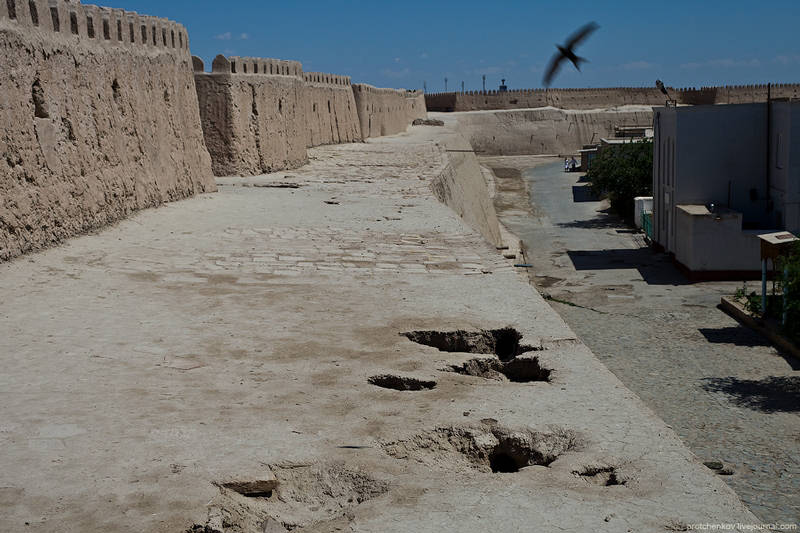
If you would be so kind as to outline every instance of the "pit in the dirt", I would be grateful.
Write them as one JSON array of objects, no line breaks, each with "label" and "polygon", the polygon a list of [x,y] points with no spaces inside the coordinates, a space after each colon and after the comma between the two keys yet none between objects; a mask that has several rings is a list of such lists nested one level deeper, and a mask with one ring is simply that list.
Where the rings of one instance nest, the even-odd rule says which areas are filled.
[{"label": "pit in the dirt", "polygon": [[580,471],[574,471],[573,474],[578,476],[593,484],[601,486],[612,486],[625,485],[628,481],[621,478],[618,474],[615,467],[611,466],[607,466],[605,467],[587,467]]},{"label": "pit in the dirt", "polygon": [[453,470],[462,467],[488,472],[501,473],[516,472],[526,467],[535,465],[548,466],[565,452],[577,449],[580,441],[573,431],[562,428],[553,428],[546,431],[535,431],[528,429],[510,429],[494,424],[489,425],[440,427],[407,439],[383,444],[384,451],[395,458],[413,460],[432,467]]},{"label": "pit in the dirt", "polygon": [[366,472],[349,468],[340,463],[270,465],[276,481],[270,494],[264,493],[254,498],[255,493],[242,493],[236,482],[219,484],[221,493],[214,501],[216,505],[209,508],[209,518],[206,524],[192,526],[188,531],[221,531],[220,524],[225,523],[224,531],[264,531],[273,532],[330,529],[347,529],[357,506],[388,491],[389,483],[374,478]]},{"label": "pit in the dirt", "polygon": [[444,370],[465,375],[473,376],[502,381],[509,381],[519,383],[525,383],[539,381],[546,382],[550,381],[551,369],[543,368],[536,357],[519,357],[506,362],[496,359],[472,359],[460,365],[452,365]]},{"label": "pit in the dirt", "polygon": [[459,330],[447,332],[428,330],[413,331],[401,333],[411,341],[436,348],[441,351],[448,352],[461,352],[481,354],[494,354],[503,361],[509,361],[522,353],[543,349],[539,347],[521,345],[522,334],[514,328],[509,327],[499,329],[472,331]]},{"label": "pit in the dirt", "polygon": [[368,383],[381,387],[401,391],[416,391],[433,389],[436,385],[436,381],[424,380],[420,380],[415,378],[398,376],[387,374],[383,375],[373,376],[368,379]]}]

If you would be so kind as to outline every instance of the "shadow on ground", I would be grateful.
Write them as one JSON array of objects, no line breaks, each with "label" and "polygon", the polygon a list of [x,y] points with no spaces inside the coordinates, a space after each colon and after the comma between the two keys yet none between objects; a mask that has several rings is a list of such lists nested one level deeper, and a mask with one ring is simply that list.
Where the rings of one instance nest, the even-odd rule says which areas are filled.
[{"label": "shadow on ground", "polygon": [[655,252],[649,248],[639,248],[635,249],[580,250],[567,252],[576,271],[588,270],[637,269],[645,282],[654,285],[682,285],[690,283],[670,262],[666,255]]},{"label": "shadow on ground", "polygon": [[708,392],[720,392],[728,396],[731,402],[739,406],[768,413],[781,412],[800,412],[800,376],[772,376],[759,380],[748,380],[731,377],[719,378],[705,378],[702,387]]},{"label": "shadow on ground", "polygon": [[755,346],[770,346],[771,344],[768,340],[751,330],[738,326],[729,326],[718,328],[699,328],[698,331],[705,337],[708,342],[723,344],[732,344],[738,346],[754,347]]}]

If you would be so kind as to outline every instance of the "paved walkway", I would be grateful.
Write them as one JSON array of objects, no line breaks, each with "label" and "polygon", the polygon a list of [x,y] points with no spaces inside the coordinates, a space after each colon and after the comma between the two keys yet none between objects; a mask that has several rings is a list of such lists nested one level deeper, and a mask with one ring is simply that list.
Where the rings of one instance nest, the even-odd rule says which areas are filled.
[{"label": "paved walkway", "polygon": [[[781,354],[758,335],[745,328],[717,308],[721,295],[731,295],[741,283],[687,283],[664,255],[651,252],[644,244],[641,236],[602,211],[606,205],[593,199],[578,175],[564,173],[561,161],[546,163],[542,158],[486,158],[485,163],[501,169],[499,216],[525,243],[537,287],[554,298],[551,304],[577,334],[612,371],[670,425],[703,461],[717,460],[732,464],[735,474],[723,477],[757,516],[766,522],[800,522],[800,361]],[[532,206],[527,212],[502,194],[502,187],[515,188],[514,168],[538,166],[524,173]]]},{"label": "paved walkway", "polygon": [[[301,169],[245,180],[223,180],[220,192],[141,212],[115,226],[0,266],[0,530],[34,532],[183,531],[194,523],[235,532],[307,527],[314,531],[528,531],[534,524],[543,531],[660,531],[696,523],[756,520],[722,481],[702,467],[678,437],[580,343],[569,328],[501,254],[434,197],[428,186],[447,166],[447,155],[435,143],[439,129],[420,127],[404,135],[364,143],[312,149],[311,163]],[[494,329],[516,327],[524,343],[538,348],[513,364],[532,369],[531,356],[552,373],[549,381],[514,382],[447,371],[452,366],[495,355],[447,352],[409,340],[402,332]],[[281,481],[275,494],[268,492],[275,475]]]}]

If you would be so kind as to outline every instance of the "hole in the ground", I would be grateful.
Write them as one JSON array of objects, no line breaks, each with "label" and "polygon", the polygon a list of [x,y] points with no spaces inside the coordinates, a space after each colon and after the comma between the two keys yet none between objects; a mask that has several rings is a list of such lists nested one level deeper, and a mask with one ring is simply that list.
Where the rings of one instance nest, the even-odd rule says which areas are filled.
[{"label": "hole in the ground", "polygon": [[578,476],[593,484],[601,486],[613,486],[626,485],[627,480],[621,479],[613,466],[609,466],[607,467],[587,467],[580,471],[574,471],[573,474]]},{"label": "hole in the ground", "polygon": [[369,383],[380,387],[402,391],[416,391],[433,389],[436,385],[436,381],[419,380],[415,378],[392,375],[383,375],[373,376],[368,379]]},{"label": "hole in the ground", "polygon": [[490,454],[489,458],[489,462],[492,472],[497,473],[511,473],[519,471],[520,467],[513,457],[503,452],[498,452]]},{"label": "hole in the ground", "polygon": [[401,333],[410,340],[417,343],[433,347],[446,352],[461,352],[481,354],[494,354],[504,361],[508,361],[523,353],[543,349],[539,347],[521,345],[522,334],[514,328],[508,327],[499,329],[474,331],[467,331],[461,330],[446,332],[429,330],[416,331]]},{"label": "hole in the ground", "polygon": [[555,428],[548,431],[535,431],[528,429],[511,429],[494,424],[493,425],[441,427],[406,439],[384,444],[383,449],[394,458],[414,460],[436,468],[454,469],[460,466],[496,473],[516,472],[523,468],[534,465],[548,466],[565,452],[577,449],[579,445],[579,439],[573,431],[561,428]]},{"label": "hole in the ground", "polygon": [[503,381],[507,380],[512,382],[523,383],[538,381],[549,382],[552,370],[542,367],[537,357],[519,357],[507,362],[495,359],[472,359],[460,365],[452,365],[445,370],[461,374]]},{"label": "hole in the ground", "polygon": [[193,526],[186,531],[195,532],[220,531],[216,529],[220,516],[225,521],[225,531],[299,531],[309,526],[316,531],[321,526],[328,524],[345,528],[352,519],[354,510],[358,505],[386,493],[390,487],[387,482],[376,479],[362,471],[348,468],[340,463],[322,464],[286,464],[269,466],[275,478],[264,481],[227,482],[218,485],[225,489],[215,501],[217,505],[210,510],[207,524]]}]

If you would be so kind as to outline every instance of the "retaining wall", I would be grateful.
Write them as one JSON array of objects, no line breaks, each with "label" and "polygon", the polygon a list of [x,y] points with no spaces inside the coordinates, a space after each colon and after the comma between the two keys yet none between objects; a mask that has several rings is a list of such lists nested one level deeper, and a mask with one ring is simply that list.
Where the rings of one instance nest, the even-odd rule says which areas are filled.
[{"label": "retaining wall", "polygon": [[461,113],[456,115],[460,130],[477,152],[484,155],[549,155],[574,153],[586,144],[599,142],[601,138],[614,138],[614,126],[652,125],[652,111],[642,106],[614,111],[587,111],[547,108],[524,110],[500,110],[495,112]]},{"label": "retaining wall", "polygon": [[186,29],[168,20],[63,0],[4,0],[0,2],[0,198],[0,261],[55,243],[67,237],[116,221],[137,209],[215,189],[208,153],[204,146]]},{"label": "retaining wall", "polygon": [[[550,106],[565,109],[593,109],[605,107],[637,104],[654,105],[664,105],[666,98],[656,87],[615,87],[617,88],[545,89],[517,90],[504,92],[496,91],[474,91],[425,94],[428,111],[464,111],[533,108]],[[767,97],[767,85],[742,85],[736,86],[690,88],[668,88],[671,97],[683,104],[724,104],[765,102]],[[771,88],[771,97],[776,98],[800,98],[800,84],[773,84]]]},{"label": "retaining wall", "polygon": [[364,139],[372,137],[391,135],[405,131],[414,119],[427,117],[427,112],[425,99],[423,93],[418,91],[407,91],[374,87],[366,84],[354,84],[353,88],[362,134]]}]

